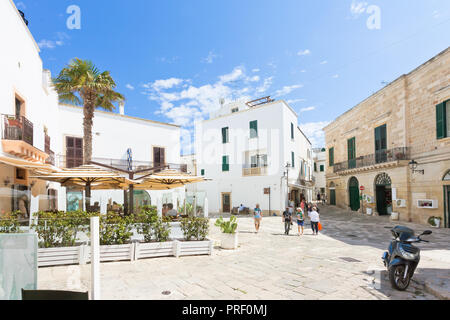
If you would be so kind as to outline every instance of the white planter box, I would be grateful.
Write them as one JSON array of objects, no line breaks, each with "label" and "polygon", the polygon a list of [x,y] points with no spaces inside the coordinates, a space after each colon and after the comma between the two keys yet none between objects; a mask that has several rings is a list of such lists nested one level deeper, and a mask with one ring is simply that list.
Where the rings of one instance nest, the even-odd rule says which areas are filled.
[{"label": "white planter box", "polygon": [[226,249],[233,250],[238,248],[238,234],[237,232],[233,234],[222,233],[221,240],[221,248]]},{"label": "white planter box", "polygon": [[[159,257],[201,255],[211,255],[213,250],[213,241],[208,239],[204,241],[173,241],[153,243],[135,243],[120,245],[104,245],[100,246],[100,262],[125,261],[130,261],[142,259]],[[90,260],[90,247],[85,245],[75,247],[49,248],[38,249],[38,267],[78,264],[87,264]]]},{"label": "white planter box", "polygon": [[203,255],[210,255],[212,254],[213,246],[213,241],[211,240],[205,240],[203,241],[173,241],[179,246],[178,249],[178,256]]}]

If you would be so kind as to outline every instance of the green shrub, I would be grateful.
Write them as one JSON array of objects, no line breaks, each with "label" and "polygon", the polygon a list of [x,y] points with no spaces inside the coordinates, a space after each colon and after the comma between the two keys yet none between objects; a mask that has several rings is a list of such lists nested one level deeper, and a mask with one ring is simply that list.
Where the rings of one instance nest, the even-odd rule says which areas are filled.
[{"label": "green shrub", "polygon": [[169,240],[170,232],[170,225],[166,219],[158,217],[157,208],[152,206],[141,207],[141,213],[135,217],[136,226],[137,232],[143,236],[146,243],[154,241],[159,242],[164,242]]},{"label": "green shrub", "polygon": [[0,219],[0,233],[21,233],[20,227],[19,229],[20,224],[18,220],[18,213],[16,212],[12,212],[9,216],[9,217],[2,219]]},{"label": "green shrub", "polygon": [[118,245],[130,243],[132,235],[133,224],[135,223],[135,217],[131,216],[126,216],[124,217],[116,213],[111,212],[106,215],[100,217],[100,245]]},{"label": "green shrub", "polygon": [[64,247],[74,246],[78,240],[77,236],[79,232],[89,230],[89,218],[99,214],[93,213],[87,213],[82,211],[64,212],[63,211],[57,212],[41,212],[34,213],[38,219],[36,224],[34,224],[30,227],[35,230],[40,240],[39,245],[41,248]]},{"label": "green shrub", "polygon": [[215,226],[216,226],[220,227],[223,233],[232,234],[233,234],[236,232],[237,226],[237,220],[236,216],[231,216],[229,221],[224,221],[222,216],[216,220]]},{"label": "green shrub", "polygon": [[201,241],[205,240],[209,232],[209,219],[200,217],[188,217],[190,218],[185,218],[181,220],[181,227],[185,240],[189,241],[192,239],[196,240]]},{"label": "green shrub", "polygon": [[428,222],[430,225],[435,227],[437,226],[435,222],[435,219],[442,220],[442,218],[440,217],[431,216],[430,218],[429,216]]}]

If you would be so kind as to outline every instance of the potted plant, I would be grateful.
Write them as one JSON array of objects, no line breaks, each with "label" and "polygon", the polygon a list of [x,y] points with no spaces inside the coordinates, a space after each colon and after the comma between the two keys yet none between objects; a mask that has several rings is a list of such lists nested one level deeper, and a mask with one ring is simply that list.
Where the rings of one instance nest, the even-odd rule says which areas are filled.
[{"label": "potted plant", "polygon": [[222,236],[221,247],[224,249],[237,249],[238,245],[238,233],[236,232],[237,226],[237,220],[236,216],[231,216],[229,221],[224,221],[222,216],[216,221],[215,226],[217,226],[221,228],[222,232]]},{"label": "potted plant", "polygon": [[428,220],[428,223],[432,226],[438,228],[440,227],[440,225],[442,218],[440,217],[431,216]]}]

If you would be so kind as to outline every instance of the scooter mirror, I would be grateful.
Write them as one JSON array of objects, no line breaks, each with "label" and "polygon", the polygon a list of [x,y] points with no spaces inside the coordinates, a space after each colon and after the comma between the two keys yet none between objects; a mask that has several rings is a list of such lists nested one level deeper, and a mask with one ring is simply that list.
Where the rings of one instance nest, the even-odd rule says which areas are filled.
[{"label": "scooter mirror", "polygon": [[432,231],[428,230],[425,231],[421,234],[424,235],[428,235],[432,234]]}]

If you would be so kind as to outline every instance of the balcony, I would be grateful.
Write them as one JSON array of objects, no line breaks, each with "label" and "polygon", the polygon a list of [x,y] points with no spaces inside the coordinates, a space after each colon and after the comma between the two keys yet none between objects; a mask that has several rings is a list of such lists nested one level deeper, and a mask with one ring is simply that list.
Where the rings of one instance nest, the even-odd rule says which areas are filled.
[{"label": "balcony", "polygon": [[243,164],[243,176],[258,176],[267,175],[268,171],[268,166],[254,166],[245,164],[244,166]]},{"label": "balcony", "polygon": [[44,163],[48,156],[46,153],[38,149],[33,146],[33,123],[31,122],[23,116],[17,117],[13,115],[2,115],[2,143],[3,151],[24,159],[31,161]]},{"label": "balcony", "polygon": [[387,150],[376,151],[376,153],[363,156],[343,162],[337,163],[334,164],[334,173],[346,174],[346,172],[351,171],[362,171],[385,167],[394,166],[398,165],[402,161],[409,160],[408,148],[404,147],[400,147]]}]

